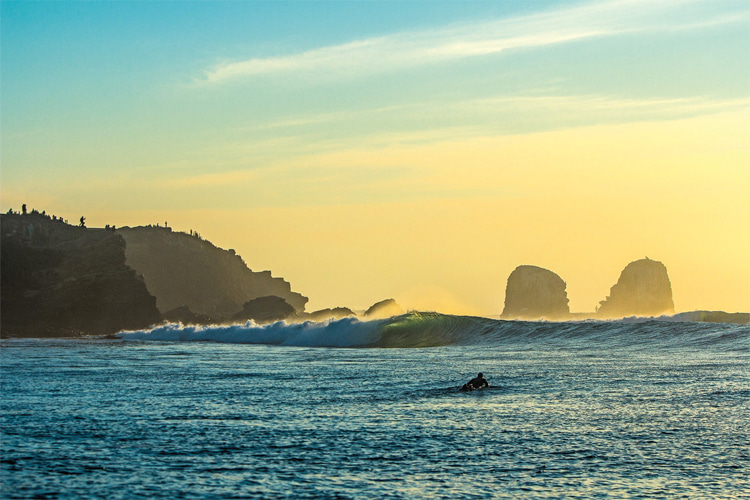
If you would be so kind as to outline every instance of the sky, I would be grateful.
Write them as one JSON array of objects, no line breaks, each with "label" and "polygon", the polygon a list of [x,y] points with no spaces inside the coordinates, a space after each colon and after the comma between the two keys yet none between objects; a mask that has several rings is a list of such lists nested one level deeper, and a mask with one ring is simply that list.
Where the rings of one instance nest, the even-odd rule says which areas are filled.
[{"label": "sky", "polygon": [[664,262],[670,275],[676,310],[750,311],[750,4],[745,0],[606,0],[594,2],[378,1],[221,2],[17,1],[0,1],[0,210],[20,210],[21,204],[75,221],[85,215],[89,227],[146,225],[167,222],[176,231],[194,230],[218,246],[235,249],[253,271],[268,270],[292,283],[292,289],[309,297],[308,310],[340,306],[363,308],[391,296],[405,308],[493,316],[502,312],[507,277],[518,265],[535,265],[552,270],[566,280],[571,312],[593,312],[628,263],[645,257]]}]

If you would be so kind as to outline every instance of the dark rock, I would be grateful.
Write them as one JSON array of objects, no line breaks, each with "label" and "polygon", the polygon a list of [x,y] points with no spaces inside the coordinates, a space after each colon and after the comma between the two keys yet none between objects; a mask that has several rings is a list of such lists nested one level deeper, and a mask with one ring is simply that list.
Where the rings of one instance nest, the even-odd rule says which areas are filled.
[{"label": "dark rock", "polygon": [[184,305],[171,310],[163,314],[164,319],[170,322],[179,323],[186,325],[192,324],[195,325],[204,325],[215,324],[218,322],[207,315],[195,313],[191,311],[187,305]]},{"label": "dark rock", "polygon": [[43,214],[33,213],[24,215],[1,215],[0,222],[2,235],[0,265],[0,333],[4,336],[43,337],[73,336],[85,334],[107,335],[126,329],[138,329],[145,328],[161,321],[155,297],[150,295],[142,278],[125,263],[125,241],[116,233],[102,229],[89,229],[71,226]]},{"label": "dark rock", "polygon": [[567,319],[569,315],[569,308],[565,282],[555,273],[546,269],[529,265],[523,265],[516,268],[510,275],[507,282],[504,308],[501,317],[507,319]]},{"label": "dark rock", "polygon": [[328,308],[312,312],[308,314],[298,315],[298,320],[321,322],[333,319],[340,319],[346,317],[356,316],[356,313],[350,309],[345,307],[338,307],[334,308]]},{"label": "dark rock", "polygon": [[671,285],[666,268],[663,263],[646,258],[629,263],[622,272],[616,284],[611,288],[610,295],[604,300],[600,302],[600,306],[597,311],[597,316],[603,318],[620,318],[634,316],[655,316],[674,313],[674,306]]},{"label": "dark rock", "polygon": [[282,297],[297,312],[303,312],[308,298],[292,291],[289,283],[280,278],[273,278],[270,271],[253,272],[236,253],[219,248],[195,235],[173,231],[167,228],[152,227],[118,228],[117,233],[123,236],[127,244],[126,251],[127,263],[143,276],[149,291],[156,297],[160,311],[168,311],[184,305],[197,314],[203,314],[219,320],[232,318],[243,309],[243,304],[249,300],[266,296]]},{"label": "dark rock", "polygon": [[404,311],[393,298],[374,303],[364,314],[365,317],[369,319],[378,319],[401,315],[404,314]]},{"label": "dark rock", "polygon": [[284,320],[295,314],[295,309],[282,298],[275,296],[265,296],[248,301],[243,306],[243,310],[234,316],[233,320],[245,321],[252,320],[257,323],[269,323]]}]

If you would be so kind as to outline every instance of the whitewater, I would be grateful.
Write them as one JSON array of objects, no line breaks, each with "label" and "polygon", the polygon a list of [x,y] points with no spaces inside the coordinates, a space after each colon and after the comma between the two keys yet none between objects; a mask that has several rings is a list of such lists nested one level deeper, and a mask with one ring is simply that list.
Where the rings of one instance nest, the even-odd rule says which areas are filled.
[{"label": "whitewater", "polygon": [[116,335],[124,340],[239,343],[307,347],[345,347],[410,348],[448,346],[497,346],[532,342],[536,346],[568,346],[596,344],[602,347],[698,347],[708,345],[714,348],[726,347],[735,350],[750,350],[750,338],[747,325],[672,321],[669,317],[653,319],[634,318],[620,321],[595,321],[547,322],[505,321],[479,317],[446,315],[432,312],[411,312],[401,316],[371,321],[361,321],[354,317],[322,322],[287,323],[283,322],[259,326],[250,321],[244,324],[207,326],[185,326],[178,324],[170,324],[147,330],[120,333]]},{"label": "whitewater", "polygon": [[[116,338],[0,340],[0,497],[6,498],[750,498],[750,326],[656,320],[553,322],[521,322],[428,313],[413,313],[372,322],[348,318],[324,323],[200,326],[169,325],[118,334]],[[463,394],[457,388],[480,371],[490,380],[491,388]]]}]

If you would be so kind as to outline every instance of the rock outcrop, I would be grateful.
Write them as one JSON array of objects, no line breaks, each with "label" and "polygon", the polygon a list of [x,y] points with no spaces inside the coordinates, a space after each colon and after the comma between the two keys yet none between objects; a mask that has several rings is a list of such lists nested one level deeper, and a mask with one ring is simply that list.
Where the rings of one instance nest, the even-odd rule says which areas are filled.
[{"label": "rock outcrop", "polygon": [[381,319],[404,314],[404,311],[395,300],[391,298],[373,304],[363,315],[368,319]]},{"label": "rock outcrop", "polygon": [[516,268],[510,275],[507,282],[504,308],[501,317],[505,319],[522,319],[526,320],[543,319],[566,319],[569,315],[569,308],[565,282],[555,273],[546,269],[529,265],[523,265]]},{"label": "rock outcrop", "polygon": [[127,242],[125,250],[128,264],[143,276],[148,290],[156,297],[158,309],[165,312],[186,305],[193,313],[207,315],[218,320],[230,319],[243,310],[243,304],[258,297],[273,296],[282,298],[297,312],[303,312],[308,298],[298,293],[292,292],[290,284],[281,278],[273,278],[270,271],[256,272],[250,270],[242,259],[231,250],[224,250],[194,235],[172,231],[163,227],[127,227],[116,230]]},{"label": "rock outcrop", "polygon": [[337,307],[333,308],[328,308],[315,311],[308,314],[298,315],[298,320],[320,322],[339,319],[352,316],[356,316],[356,313],[347,307]]},{"label": "rock outcrop", "polygon": [[8,214],[0,216],[2,238],[0,264],[0,332],[2,336],[37,337],[75,336],[85,334],[111,334],[124,329],[141,329],[162,321],[155,298],[150,294],[142,278],[125,263],[125,240],[113,231],[72,226],[43,214],[26,214]]},{"label": "rock outcrop", "polygon": [[295,314],[295,309],[282,298],[275,296],[264,296],[246,302],[243,306],[243,310],[236,314],[232,319],[236,321],[238,320],[243,321],[252,320],[256,323],[260,324],[269,323],[280,321],[288,318]]},{"label": "rock outcrop", "polygon": [[219,323],[208,315],[195,313],[190,310],[188,306],[184,305],[163,313],[163,317],[166,321],[174,323],[180,323],[184,325],[206,325]]},{"label": "rock outcrop", "polygon": [[674,305],[671,286],[666,267],[660,262],[646,258],[629,263],[622,272],[616,284],[611,288],[610,295],[600,302],[600,306],[597,311],[597,317],[604,318],[620,318],[634,316],[655,316],[674,313]]}]

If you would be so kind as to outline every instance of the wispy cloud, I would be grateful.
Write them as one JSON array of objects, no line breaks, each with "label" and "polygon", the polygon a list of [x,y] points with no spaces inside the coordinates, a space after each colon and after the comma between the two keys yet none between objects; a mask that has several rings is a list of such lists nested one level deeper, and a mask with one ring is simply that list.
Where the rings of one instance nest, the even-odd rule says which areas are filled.
[{"label": "wispy cloud", "polygon": [[[258,152],[252,145],[222,145],[215,153],[221,164],[217,171],[207,174],[174,175],[164,179],[163,186],[174,189],[236,188],[247,189],[249,196],[262,200],[267,198],[265,190],[274,193],[293,191],[296,197],[314,197],[316,193],[335,193],[339,187],[346,187],[348,197],[364,191],[371,193],[381,190],[387,192],[438,193],[477,193],[486,187],[481,180],[486,163],[477,147],[500,143],[505,139],[529,143],[566,133],[573,137],[582,137],[575,129],[596,125],[600,134],[613,136],[620,132],[636,133],[640,126],[630,126],[634,123],[650,125],[652,130],[662,130],[659,122],[670,121],[664,128],[687,126],[701,117],[715,116],[719,119],[744,113],[745,118],[750,107],[750,99],[713,100],[701,98],[671,99],[623,99],[592,95],[578,96],[532,97],[501,97],[471,100],[452,104],[475,117],[475,110],[505,119],[512,114],[538,114],[545,117],[545,127],[532,127],[528,133],[498,133],[493,127],[494,120],[469,120],[462,126],[446,126],[436,123],[433,128],[404,131],[384,131],[343,138],[323,135],[312,149],[301,144],[301,151],[285,149],[284,154],[261,165],[252,165]],[[419,115],[430,112],[431,105],[415,106],[402,110]],[[573,114],[585,115],[579,122],[570,123],[564,118]],[[438,171],[445,171],[439,183],[427,183]],[[463,170],[460,176],[450,176],[450,172],[459,163]],[[317,124],[319,117],[312,116],[301,120]],[[229,154],[233,161],[225,161],[220,156]],[[295,126],[295,120],[289,120],[289,126]],[[343,114],[335,119],[347,120]],[[321,119],[334,118],[324,114]]]},{"label": "wispy cloud", "polygon": [[634,121],[661,119],[674,119],[687,116],[694,116],[737,111],[750,108],[750,98],[722,99],[715,99],[700,97],[661,99],[632,99],[595,95],[582,95],[578,96],[507,96],[477,99],[460,103],[462,109],[488,113],[492,109],[506,112],[511,109],[517,109],[526,112],[544,112],[548,120],[551,113],[562,113],[566,115],[573,112],[581,115],[589,121],[597,122],[596,118],[624,117]]},{"label": "wispy cloud", "polygon": [[661,30],[690,29],[734,22],[748,19],[748,3],[734,9],[732,3],[723,4],[725,9],[706,9],[707,0],[615,0],[582,5],[526,16],[458,25],[440,29],[400,33],[354,41],[339,45],[323,47],[286,56],[252,59],[222,63],[206,71],[195,82],[202,85],[220,84],[231,80],[300,71],[345,72],[349,76],[389,71],[400,68],[494,54],[511,49],[548,46],[578,40],[636,32]]},{"label": "wispy cloud", "polygon": [[[525,133],[557,128],[623,122],[670,120],[750,109],[750,98],[720,99],[700,96],[685,98],[628,98],[596,94],[574,95],[515,95],[514,94],[456,101],[429,100],[385,107],[367,108],[331,113],[304,114],[282,120],[256,124],[243,130],[248,131],[274,130],[300,134],[315,134],[315,149],[325,148],[327,144],[322,137],[331,129],[337,135],[342,128],[351,125],[350,131],[358,124],[365,123],[372,124],[372,128],[363,128],[360,132],[369,141],[385,144],[392,143],[415,143],[430,142],[466,135],[485,135],[503,133],[494,128],[494,124],[500,123],[511,128],[519,121],[526,123],[535,120],[539,121],[538,127],[524,128]],[[378,123],[413,124],[399,130],[390,130],[384,134]],[[352,135],[347,135],[331,147],[341,147],[340,141],[352,142]],[[287,143],[287,149],[296,145]]]},{"label": "wispy cloud", "polygon": [[[506,95],[453,102],[427,101],[398,106],[355,110],[335,113],[305,114],[275,122],[261,123],[237,132],[253,132],[268,129],[286,134],[267,140],[257,140],[254,133],[215,145],[189,159],[164,165],[151,165],[135,170],[135,177],[127,180],[144,188],[156,182],[159,186],[170,189],[197,189],[239,186],[270,186],[277,179],[299,179],[301,170],[319,172],[321,168],[364,169],[382,170],[386,165],[399,166],[399,156],[404,150],[504,136],[517,136],[594,126],[604,127],[632,123],[675,122],[695,117],[750,112],[750,98],[714,99],[704,97],[653,99],[632,99],[593,94],[544,96]],[[414,125],[397,130],[375,126],[341,136],[340,129],[354,129],[359,122],[374,123],[381,119]],[[379,151],[378,162],[385,158],[385,151],[399,151],[384,163],[372,162],[372,155]]]}]

